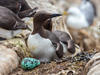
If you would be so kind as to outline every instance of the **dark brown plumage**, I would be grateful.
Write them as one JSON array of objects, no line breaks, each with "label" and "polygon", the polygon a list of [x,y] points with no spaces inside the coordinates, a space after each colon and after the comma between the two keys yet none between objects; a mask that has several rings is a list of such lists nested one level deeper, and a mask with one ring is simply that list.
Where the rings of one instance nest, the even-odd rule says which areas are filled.
[{"label": "dark brown plumage", "polygon": [[[68,51],[73,54],[74,52],[75,54],[75,45],[74,40],[72,40],[68,33],[65,33],[67,32],[56,30],[58,31],[53,31],[54,34],[58,37],[60,41],[64,43],[68,48]],[[50,31],[52,31],[52,21],[53,20],[49,19],[45,21],[44,28]]]},{"label": "dark brown plumage", "polygon": [[31,8],[25,0],[0,0],[0,6],[3,6],[11,10],[16,14],[19,14],[17,15],[21,18],[28,17],[32,17],[34,14],[34,10],[38,9],[37,8],[37,7],[33,9],[31,9]]},{"label": "dark brown plumage", "polygon": [[28,28],[26,24],[25,26],[25,23],[15,14],[10,10],[7,8],[0,6],[0,28],[2,28],[8,30],[12,30],[23,29],[27,29]]},{"label": "dark brown plumage", "polygon": [[8,30],[12,30],[23,29],[27,29],[28,28],[26,24],[25,26],[25,24],[18,16],[8,9],[4,7],[0,6],[0,28],[3,28]]},{"label": "dark brown plumage", "polygon": [[75,45],[74,40],[71,39],[69,35],[65,32],[63,31],[57,31],[59,30],[52,32],[58,37],[60,41],[64,43],[67,47],[69,52],[73,54],[75,53]]},{"label": "dark brown plumage", "polygon": [[29,29],[29,28],[17,15],[7,8],[5,7],[0,6],[0,35],[1,39],[0,40],[6,39],[10,39],[17,35],[18,34],[20,34],[21,33],[23,29]]},{"label": "dark brown plumage", "polygon": [[34,16],[34,23],[33,21],[34,25],[34,32],[33,30],[32,34],[39,33],[41,37],[42,36],[44,38],[49,39],[50,39],[50,40],[56,48],[56,52],[58,57],[61,58],[63,55],[63,49],[62,45],[61,45],[59,40],[57,36],[53,33],[52,32],[45,29],[44,28],[43,26],[45,25],[45,21],[52,18],[57,16],[61,16],[61,14],[54,14],[48,13],[44,11],[39,11],[41,12],[37,12]]}]

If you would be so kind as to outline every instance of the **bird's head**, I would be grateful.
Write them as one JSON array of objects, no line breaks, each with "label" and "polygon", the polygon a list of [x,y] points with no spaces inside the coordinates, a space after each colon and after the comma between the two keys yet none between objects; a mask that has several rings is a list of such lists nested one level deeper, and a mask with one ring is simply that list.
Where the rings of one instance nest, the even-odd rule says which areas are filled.
[{"label": "bird's head", "polygon": [[67,11],[66,13],[66,11],[62,14],[69,16],[80,16],[81,14],[80,9],[77,7],[70,7]]},{"label": "bird's head", "polygon": [[61,14],[54,14],[43,11],[38,11],[34,16],[34,24],[35,22],[38,23],[43,23],[48,19],[50,19],[56,17],[61,16]]}]

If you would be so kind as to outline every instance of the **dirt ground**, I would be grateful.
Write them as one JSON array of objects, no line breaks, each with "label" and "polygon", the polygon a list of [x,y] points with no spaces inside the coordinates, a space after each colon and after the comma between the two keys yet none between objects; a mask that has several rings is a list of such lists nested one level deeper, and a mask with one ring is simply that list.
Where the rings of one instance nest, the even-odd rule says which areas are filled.
[{"label": "dirt ground", "polygon": [[20,66],[16,69],[10,74],[8,75],[84,75],[84,68],[86,64],[92,57],[96,52],[97,51],[91,50],[87,52],[86,51],[79,54],[72,58],[72,57],[63,58],[62,61],[57,62],[53,61],[49,63],[42,63],[37,67],[32,70],[26,71],[22,69],[20,65],[18,65]]},{"label": "dirt ground", "polygon": [[[87,34],[82,32],[83,31],[76,30],[78,31],[76,31],[78,35],[76,36],[78,37],[75,36],[71,33],[73,37],[73,38],[75,41],[80,47],[81,49],[82,47],[82,51],[81,53],[76,55],[75,57],[71,57],[63,58],[62,61],[57,62],[53,61],[50,63],[42,63],[37,67],[32,70],[26,71],[22,69],[20,65],[18,65],[20,66],[16,69],[11,73],[8,75],[84,75],[84,68],[88,61],[92,58],[94,54],[100,52],[100,50],[99,52],[100,48],[96,45],[100,45],[99,41],[98,44],[96,41],[98,41],[98,39],[94,42],[92,38],[92,41],[91,38],[88,36],[87,38]],[[84,39],[88,39],[92,42],[88,43],[90,42],[84,42]],[[17,54],[19,55],[19,57],[23,58],[21,54]],[[70,30],[72,31],[76,32],[74,30]],[[20,53],[19,51],[18,53]]]}]

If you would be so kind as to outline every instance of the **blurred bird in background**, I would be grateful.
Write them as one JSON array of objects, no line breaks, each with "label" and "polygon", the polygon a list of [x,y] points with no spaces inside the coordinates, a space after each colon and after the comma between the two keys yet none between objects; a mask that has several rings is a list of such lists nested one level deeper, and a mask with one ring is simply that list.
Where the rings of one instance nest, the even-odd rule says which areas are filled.
[{"label": "blurred bird in background", "polygon": [[81,4],[77,7],[78,6],[73,6],[68,9],[67,14],[68,15],[67,20],[67,25],[72,28],[79,29],[89,27],[92,23],[93,25],[93,21],[96,14],[96,9],[92,2],[89,0],[82,0]]}]

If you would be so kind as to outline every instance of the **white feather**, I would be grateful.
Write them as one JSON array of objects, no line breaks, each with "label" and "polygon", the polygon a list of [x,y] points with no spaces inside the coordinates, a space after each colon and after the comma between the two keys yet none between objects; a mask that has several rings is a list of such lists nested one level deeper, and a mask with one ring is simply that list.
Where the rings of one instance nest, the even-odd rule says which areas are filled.
[{"label": "white feather", "polygon": [[54,59],[55,54],[56,55],[54,46],[53,46],[52,42],[48,39],[46,39],[42,37],[37,33],[38,34],[30,35],[29,36],[29,37],[27,41],[28,47],[30,50],[33,56],[34,56],[40,60],[42,62],[49,62],[53,57]]},{"label": "white feather", "polygon": [[[10,39],[17,35],[18,34],[19,34],[23,31],[20,29],[21,30],[16,30],[10,31],[12,30],[6,30],[2,28],[0,28],[0,37],[8,39]],[[12,35],[12,33],[13,33],[13,34]]]},{"label": "white feather", "polygon": [[72,55],[68,50],[67,46],[62,42],[60,42],[63,47],[63,50],[64,56],[72,56]]},{"label": "white feather", "polygon": [[67,22],[68,26],[72,28],[79,29],[84,28],[89,26],[89,25],[83,13],[76,7],[72,7],[68,10],[69,16],[68,14]]}]

